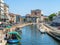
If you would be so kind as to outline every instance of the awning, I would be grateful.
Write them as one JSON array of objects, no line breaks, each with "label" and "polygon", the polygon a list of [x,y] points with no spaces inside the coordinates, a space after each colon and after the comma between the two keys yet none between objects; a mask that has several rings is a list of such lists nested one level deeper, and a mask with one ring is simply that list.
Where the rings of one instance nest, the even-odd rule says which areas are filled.
[{"label": "awning", "polygon": [[12,32],[8,32],[8,34],[18,34],[18,32],[14,32],[16,31]]},{"label": "awning", "polygon": [[15,32],[8,32],[8,34],[15,34],[18,38],[22,39],[21,38],[18,32],[14,31]]}]

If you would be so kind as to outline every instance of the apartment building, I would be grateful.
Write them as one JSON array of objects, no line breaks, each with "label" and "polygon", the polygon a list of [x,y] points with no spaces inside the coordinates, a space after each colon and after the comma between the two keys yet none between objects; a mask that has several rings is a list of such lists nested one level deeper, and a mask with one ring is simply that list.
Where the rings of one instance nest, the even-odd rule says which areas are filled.
[{"label": "apartment building", "polygon": [[0,0],[0,19],[3,19],[4,17],[4,1],[2,0]]},{"label": "apartment building", "polygon": [[4,13],[6,21],[9,22],[10,18],[9,13],[9,7],[5,2],[4,4]]},{"label": "apartment building", "polygon": [[4,4],[4,0],[0,0],[0,22],[9,22],[10,18],[9,13],[9,7],[5,2]]}]

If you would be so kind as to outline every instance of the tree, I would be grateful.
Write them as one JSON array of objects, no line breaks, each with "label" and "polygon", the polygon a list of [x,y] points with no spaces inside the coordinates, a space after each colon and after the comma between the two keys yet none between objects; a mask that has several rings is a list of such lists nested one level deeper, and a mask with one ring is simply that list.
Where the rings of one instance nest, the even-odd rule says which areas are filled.
[{"label": "tree", "polygon": [[57,14],[53,13],[48,16],[48,17],[50,21],[52,21],[54,16],[57,16],[55,15]]}]

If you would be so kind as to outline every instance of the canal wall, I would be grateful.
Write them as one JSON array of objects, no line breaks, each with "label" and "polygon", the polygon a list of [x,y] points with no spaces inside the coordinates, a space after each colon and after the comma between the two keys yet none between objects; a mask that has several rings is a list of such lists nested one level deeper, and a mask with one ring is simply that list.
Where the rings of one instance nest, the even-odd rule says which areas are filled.
[{"label": "canal wall", "polygon": [[48,34],[54,38],[60,41],[60,30],[55,29],[48,25],[49,24],[43,24],[43,22],[41,26],[47,33]]}]

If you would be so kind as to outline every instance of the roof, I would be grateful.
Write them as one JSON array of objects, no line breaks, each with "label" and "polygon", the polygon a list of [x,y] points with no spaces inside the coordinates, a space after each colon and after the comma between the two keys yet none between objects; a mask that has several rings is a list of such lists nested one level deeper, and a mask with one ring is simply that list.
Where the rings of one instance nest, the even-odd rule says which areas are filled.
[{"label": "roof", "polygon": [[15,32],[8,32],[8,34],[15,34],[18,38],[22,39],[21,38],[18,32],[14,31]]}]

